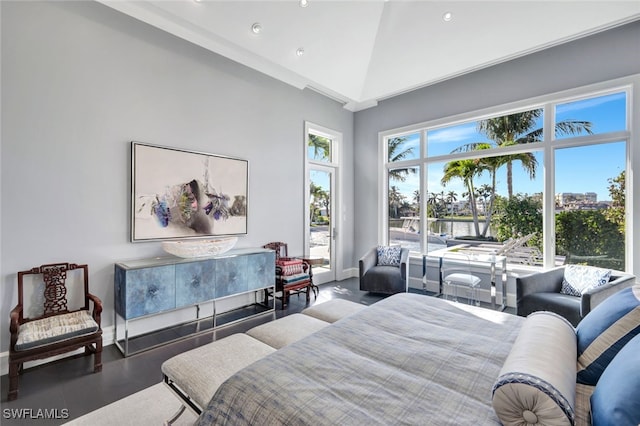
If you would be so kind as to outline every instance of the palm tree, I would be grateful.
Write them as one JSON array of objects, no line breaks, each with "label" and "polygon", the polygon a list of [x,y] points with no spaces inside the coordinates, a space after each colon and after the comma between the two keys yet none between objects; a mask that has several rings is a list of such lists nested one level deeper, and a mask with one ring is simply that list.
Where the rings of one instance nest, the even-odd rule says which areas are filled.
[{"label": "palm tree", "polygon": [[389,191],[388,195],[389,201],[389,205],[391,217],[396,218],[398,217],[398,211],[405,197],[400,192],[396,186],[392,186]]},{"label": "palm tree", "polygon": [[[390,163],[404,160],[412,154],[413,154],[413,147],[410,147],[402,149],[408,137],[396,137],[388,140],[387,143],[387,152],[388,156],[387,158]],[[404,182],[409,174],[417,174],[417,168],[415,167],[399,168],[389,170],[389,178],[398,181]]]},{"label": "palm tree", "polygon": [[412,199],[415,204],[419,205],[421,197],[420,196],[420,190],[414,190],[413,194],[412,195]]},{"label": "palm tree", "polygon": [[326,191],[323,190],[321,186],[316,185],[314,182],[310,182],[310,193],[311,197],[310,204],[310,219],[312,223],[318,214],[318,205],[323,198],[327,197]]},{"label": "palm tree", "polygon": [[[536,123],[543,113],[542,108],[528,111],[513,114],[479,121],[477,127],[478,132],[484,135],[499,147],[538,142],[543,138],[543,128],[536,128]],[[513,161],[520,160],[524,169],[528,172],[531,179],[535,178],[537,162],[533,153],[524,153],[515,155],[503,156],[507,169],[507,177],[508,197],[513,198]],[[591,129],[592,123],[587,121],[573,120],[565,120],[555,124],[555,135],[575,135],[584,132],[589,134],[593,133]]]},{"label": "palm tree", "polygon": [[431,206],[434,217],[437,218],[439,213],[440,208],[439,208],[442,198],[443,191],[442,193],[435,193],[431,192],[428,199],[427,204]]},{"label": "palm tree", "polygon": [[331,140],[327,138],[312,134],[309,134],[308,146],[314,148],[314,158],[329,159],[331,151]]},{"label": "palm tree", "polygon": [[421,199],[420,195],[420,191],[418,188],[416,191],[415,189],[412,195],[412,200],[414,204],[413,207],[414,213],[420,211],[420,199]]},{"label": "palm tree", "polygon": [[454,202],[457,201],[457,197],[458,195],[455,191],[451,190],[452,191],[447,192],[446,197],[445,199],[448,204],[449,202],[449,209],[451,213],[453,211],[453,207],[452,207]]},{"label": "palm tree", "polygon": [[445,164],[444,169],[444,174],[441,180],[441,185],[446,186],[452,179],[457,178],[462,179],[464,184],[467,189],[467,193],[469,198],[469,204],[472,212],[476,236],[481,236],[478,221],[478,215],[476,201],[476,191],[473,179],[476,176],[480,174],[486,169],[486,165],[481,162],[473,160],[454,160]]},{"label": "palm tree", "polygon": [[453,234],[453,203],[458,200],[457,199],[457,193],[454,191],[449,191],[446,195],[446,202],[449,203],[450,224],[450,230],[449,234]]}]

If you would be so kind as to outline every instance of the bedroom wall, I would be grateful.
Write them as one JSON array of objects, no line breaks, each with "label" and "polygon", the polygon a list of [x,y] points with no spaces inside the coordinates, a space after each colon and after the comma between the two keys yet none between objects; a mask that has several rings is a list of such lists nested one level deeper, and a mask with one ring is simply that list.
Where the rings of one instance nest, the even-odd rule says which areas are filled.
[{"label": "bedroom wall", "polygon": [[[542,95],[640,73],[640,50],[637,45],[640,38],[640,21],[494,66],[380,102],[377,107],[357,112],[355,116],[355,212],[358,219],[355,224],[355,254],[358,256],[377,243],[378,215],[378,132],[464,113]],[[640,230],[635,226],[633,238],[635,254],[639,252]],[[635,212],[640,211],[640,196],[634,198]],[[640,271],[640,258],[634,256],[636,265],[633,270]],[[420,274],[420,268],[416,264],[412,269],[412,275]],[[640,134],[640,124],[635,120],[635,132]],[[640,102],[640,96],[636,94],[635,109]],[[640,168],[640,158],[636,158],[633,163]],[[640,182],[634,181],[637,189]]]},{"label": "bedroom wall", "polygon": [[134,140],[249,159],[250,170],[248,235],[241,237],[237,247],[255,247],[274,240],[289,242],[292,253],[303,251],[303,143],[305,119],[343,133],[344,221],[342,227],[345,269],[353,265],[353,115],[339,104],[309,90],[299,90],[184,41],[95,2],[2,2],[2,59],[1,223],[0,352],[8,351],[8,314],[16,303],[16,272],[39,264],[66,261],[89,264],[91,288],[106,304],[102,319],[104,328],[113,325],[113,262],[165,254],[158,243],[129,243],[130,140]]}]

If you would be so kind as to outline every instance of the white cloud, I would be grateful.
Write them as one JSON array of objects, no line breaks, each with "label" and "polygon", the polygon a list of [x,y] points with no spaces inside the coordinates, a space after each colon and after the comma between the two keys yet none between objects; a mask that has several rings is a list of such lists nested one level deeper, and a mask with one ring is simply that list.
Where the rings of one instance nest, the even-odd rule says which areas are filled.
[{"label": "white cloud", "polygon": [[625,98],[626,94],[624,93],[618,93],[616,94],[603,96],[580,101],[573,102],[565,104],[562,104],[557,107],[557,113],[560,114],[594,108],[606,103],[616,101]]},{"label": "white cloud", "polygon": [[435,130],[429,131],[427,136],[429,143],[447,143],[470,140],[469,138],[478,136],[475,123],[466,124]]}]

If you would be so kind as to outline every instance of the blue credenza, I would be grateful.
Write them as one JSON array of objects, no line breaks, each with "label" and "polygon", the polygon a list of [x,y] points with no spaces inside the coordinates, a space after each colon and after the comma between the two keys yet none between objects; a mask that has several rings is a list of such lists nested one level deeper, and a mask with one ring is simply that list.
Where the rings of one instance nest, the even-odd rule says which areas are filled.
[{"label": "blue credenza", "polygon": [[[274,305],[269,306],[264,299],[264,290],[273,289],[275,281],[275,254],[272,250],[254,248],[232,250],[219,256],[193,259],[185,259],[173,256],[129,261],[115,264],[114,284],[116,344],[125,356],[201,332],[210,331],[217,327],[268,313],[275,315]],[[252,302],[221,312],[217,306],[223,300],[247,294]],[[147,321],[149,325],[138,327],[142,332],[133,330],[134,322]],[[172,321],[171,317],[176,317],[175,324],[166,325],[167,318]],[[201,309],[204,305],[209,309],[205,315],[201,315]],[[161,324],[154,330],[154,322]]]}]

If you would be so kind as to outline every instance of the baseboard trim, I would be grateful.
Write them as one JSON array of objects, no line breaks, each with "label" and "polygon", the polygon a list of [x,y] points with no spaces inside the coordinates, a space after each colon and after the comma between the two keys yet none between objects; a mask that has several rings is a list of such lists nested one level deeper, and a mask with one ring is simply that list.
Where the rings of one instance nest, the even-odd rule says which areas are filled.
[{"label": "baseboard trim", "polygon": [[349,268],[344,270],[338,274],[337,280],[340,281],[345,279],[358,277],[359,272],[359,268]]},{"label": "baseboard trim", "polygon": [[[33,361],[25,363],[24,369],[44,364],[56,360],[61,359],[79,354],[83,352],[83,349],[79,349],[75,351],[40,360]],[[103,347],[113,344],[115,339],[115,329],[113,325],[109,327],[103,328],[103,333],[102,337],[103,343]],[[8,363],[9,351],[0,353],[0,375],[8,375]]]}]

